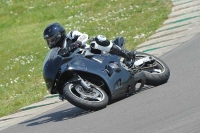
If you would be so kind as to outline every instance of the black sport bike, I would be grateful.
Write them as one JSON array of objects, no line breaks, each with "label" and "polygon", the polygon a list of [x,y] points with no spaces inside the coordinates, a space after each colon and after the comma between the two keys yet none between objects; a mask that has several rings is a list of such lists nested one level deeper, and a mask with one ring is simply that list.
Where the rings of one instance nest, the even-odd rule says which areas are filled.
[{"label": "black sport bike", "polygon": [[[106,107],[108,103],[118,98],[133,94],[133,93],[138,92],[145,86],[143,85],[157,86],[166,83],[168,80],[170,75],[170,71],[167,65],[160,59],[152,55],[140,52],[137,52],[135,61],[132,67],[127,67],[123,59],[116,55],[112,55],[108,53],[100,54],[94,54],[90,53],[87,49],[81,49],[79,48],[69,55],[67,49],[53,48],[48,53],[44,62],[43,69],[43,76],[47,87],[50,94],[58,94],[64,99],[68,100],[72,104],[80,108],[88,110],[98,110]],[[123,48],[125,41],[122,37],[117,37],[113,42]]]}]

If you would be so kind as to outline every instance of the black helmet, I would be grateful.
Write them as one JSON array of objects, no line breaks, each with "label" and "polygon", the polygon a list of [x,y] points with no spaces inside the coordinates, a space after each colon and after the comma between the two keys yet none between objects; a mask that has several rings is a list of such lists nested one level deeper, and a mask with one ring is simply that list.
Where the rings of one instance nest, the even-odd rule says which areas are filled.
[{"label": "black helmet", "polygon": [[66,36],[66,32],[64,28],[58,23],[56,22],[57,23],[53,23],[47,26],[44,31],[43,34],[44,39],[47,41],[47,44],[49,48],[52,48],[56,46],[61,47],[63,46],[63,42]]}]

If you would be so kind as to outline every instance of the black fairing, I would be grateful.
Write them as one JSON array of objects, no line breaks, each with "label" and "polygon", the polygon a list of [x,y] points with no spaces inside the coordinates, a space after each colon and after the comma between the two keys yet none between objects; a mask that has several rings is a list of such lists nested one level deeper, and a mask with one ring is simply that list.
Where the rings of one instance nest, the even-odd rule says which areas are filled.
[{"label": "black fairing", "polygon": [[[84,58],[86,57],[80,55],[76,55],[75,59],[71,60],[69,64],[69,61],[67,67],[61,67],[66,69],[60,71],[66,71],[64,72],[71,71],[79,71],[92,74],[95,75],[97,75],[103,79],[106,84],[108,90],[111,95],[112,99],[122,96],[127,90],[129,86],[132,88],[134,87],[134,77],[126,70],[121,66],[119,61],[119,57],[114,55],[101,55],[97,54],[89,57]],[[113,65],[113,63],[116,64],[118,65]],[[118,66],[119,66],[119,68],[115,67]],[[109,71],[112,71],[110,74]]]},{"label": "black fairing", "polygon": [[53,91],[54,81],[56,77],[58,71],[62,62],[62,57],[58,55],[58,53],[60,49],[61,48],[54,48],[50,50],[46,56],[45,61],[44,59],[43,70],[43,75],[46,85],[47,88],[51,94],[53,93],[57,93]]},{"label": "black fairing", "polygon": [[[131,87],[133,91],[134,90],[135,84],[135,77],[128,72],[122,65],[121,67],[120,58],[119,56],[113,55],[107,54],[109,55],[101,55],[97,54],[91,55],[86,56],[81,54],[77,54],[76,50],[74,53],[76,54],[73,54],[68,57],[63,57],[59,55],[58,54],[60,50],[59,48],[55,48],[51,50],[50,50],[46,57],[45,62],[44,60],[43,74],[46,84],[46,85],[48,89],[51,94],[56,93],[62,93],[62,88],[64,84],[68,82],[72,78],[75,73],[81,76],[86,79],[85,77],[89,76],[91,79],[95,79],[96,76],[98,78],[97,82],[101,82],[102,81],[105,85],[101,88],[104,89],[106,93],[107,92],[111,99],[114,99],[125,95],[125,94]],[[139,77],[138,80],[140,79]]]}]

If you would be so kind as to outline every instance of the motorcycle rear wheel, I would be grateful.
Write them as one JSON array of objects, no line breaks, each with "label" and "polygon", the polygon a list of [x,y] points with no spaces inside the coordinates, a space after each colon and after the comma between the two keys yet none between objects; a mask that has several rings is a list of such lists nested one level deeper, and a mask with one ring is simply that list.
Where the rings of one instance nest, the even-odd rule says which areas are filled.
[{"label": "motorcycle rear wheel", "polygon": [[78,107],[86,110],[90,110],[94,111],[95,110],[99,110],[105,108],[107,105],[109,100],[107,94],[106,95],[105,91],[98,87],[93,85],[92,88],[92,90],[88,92],[84,90],[82,86],[80,84],[76,83],[68,83],[68,84],[64,86],[63,90],[63,94],[65,98],[66,99],[72,104]]},{"label": "motorcycle rear wheel", "polygon": [[154,56],[146,53],[141,52],[137,52],[136,56],[136,60],[141,59],[139,58],[143,58],[147,56],[150,56],[154,58],[156,63],[158,64],[154,67],[155,68],[149,69],[142,68],[142,70],[144,70],[146,77],[146,83],[144,83],[148,85],[157,86],[163,84],[167,82],[170,76],[170,71],[167,65],[167,64],[157,57]]}]

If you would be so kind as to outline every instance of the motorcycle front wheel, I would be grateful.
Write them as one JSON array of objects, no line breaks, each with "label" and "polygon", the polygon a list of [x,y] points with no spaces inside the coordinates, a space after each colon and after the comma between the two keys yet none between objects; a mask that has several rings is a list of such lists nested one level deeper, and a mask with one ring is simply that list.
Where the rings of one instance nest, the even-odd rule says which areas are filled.
[{"label": "motorcycle front wheel", "polygon": [[153,58],[154,60],[154,61],[148,64],[146,64],[140,69],[144,70],[146,77],[146,84],[148,85],[157,86],[163,84],[167,82],[170,76],[170,71],[167,65],[167,64],[157,57],[154,56],[146,53],[141,52],[137,52],[136,56],[136,60],[139,60],[140,58],[144,58],[148,56]]},{"label": "motorcycle front wheel", "polygon": [[102,109],[106,107],[108,103],[109,100],[107,95],[104,90],[96,86],[92,85],[90,91],[86,91],[79,83],[68,83],[68,84],[64,86],[63,90],[63,94],[66,100],[70,102],[72,104],[80,108],[87,110],[91,110],[93,111]]}]

